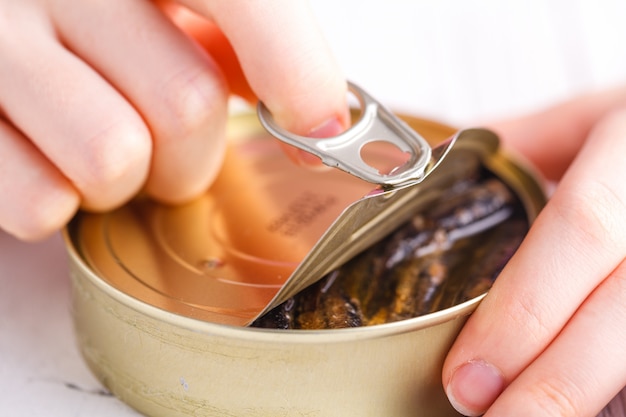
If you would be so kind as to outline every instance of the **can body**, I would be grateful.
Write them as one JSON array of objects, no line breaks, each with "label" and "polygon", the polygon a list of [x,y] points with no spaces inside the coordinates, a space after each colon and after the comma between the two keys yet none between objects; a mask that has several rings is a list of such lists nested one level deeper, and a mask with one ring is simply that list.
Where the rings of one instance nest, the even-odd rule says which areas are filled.
[{"label": "can body", "polygon": [[438,325],[410,326],[384,334],[353,329],[323,334],[254,330],[193,321],[140,304],[124,295],[104,290],[89,278],[90,272],[73,266],[73,275],[75,324],[81,351],[91,370],[117,397],[149,416],[292,416],[296,415],[317,416],[455,416],[441,388],[440,375],[445,354],[473,306],[469,304]]},{"label": "can body", "polygon": [[[133,286],[124,286],[106,276],[108,270],[99,267],[98,260],[88,239],[83,236],[89,223],[79,216],[64,232],[70,255],[73,293],[73,314],[79,347],[91,370],[115,395],[148,416],[385,416],[411,416],[448,417],[459,415],[449,405],[441,384],[441,370],[446,354],[465,321],[485,294],[448,309],[412,319],[364,328],[311,331],[253,329],[226,323],[210,322],[192,302],[194,293],[171,288],[178,298],[171,297],[163,301],[163,289],[136,292]],[[494,166],[516,184],[513,188],[524,197],[531,221],[543,204],[543,197],[535,178],[517,165],[508,162],[503,169],[498,161]],[[409,118],[408,123],[433,141],[444,139],[455,130],[431,122]],[[156,239],[174,239],[171,234],[160,233]],[[146,275],[157,268],[151,265],[142,270]],[[111,241],[101,247],[111,249]],[[291,220],[291,230],[298,225]],[[125,233],[132,234],[133,230],[125,229]],[[108,220],[99,224],[114,224]]]}]

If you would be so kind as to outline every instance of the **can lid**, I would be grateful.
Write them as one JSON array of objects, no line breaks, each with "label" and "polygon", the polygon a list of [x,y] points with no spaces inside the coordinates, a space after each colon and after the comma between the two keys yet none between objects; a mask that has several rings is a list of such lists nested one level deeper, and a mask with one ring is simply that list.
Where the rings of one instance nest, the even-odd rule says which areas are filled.
[{"label": "can lid", "polygon": [[[116,210],[105,213],[79,213],[69,227],[70,239],[81,259],[100,279],[125,293],[154,306],[179,314],[208,321],[237,325],[245,325],[263,309],[326,230],[346,207],[372,190],[372,185],[337,170],[315,171],[296,166],[282,152],[277,141],[262,129],[254,114],[232,116],[229,122],[229,147],[223,167],[216,181],[204,195],[189,204],[178,206],[160,204],[147,198],[139,198]],[[385,163],[384,149],[379,162]]]},{"label": "can lid", "polygon": [[[116,210],[106,213],[79,213],[68,227],[69,242],[80,261],[100,280],[122,292],[148,304],[176,314],[207,321],[240,326],[247,324],[263,310],[278,292],[280,288],[342,212],[354,202],[372,191],[372,185],[339,170],[313,171],[296,166],[284,155],[277,142],[262,128],[254,113],[232,116],[229,122],[229,147],[223,167],[216,181],[204,195],[189,204],[178,206],[163,205],[147,198],[139,198]],[[454,134],[454,129],[433,122],[410,118],[410,124],[434,144]],[[371,155],[382,165],[389,160],[388,148],[383,146]],[[512,183],[523,177],[498,158],[499,171],[509,171]],[[541,198],[539,191],[531,196],[531,200]],[[519,185],[523,189],[534,181]]]}]

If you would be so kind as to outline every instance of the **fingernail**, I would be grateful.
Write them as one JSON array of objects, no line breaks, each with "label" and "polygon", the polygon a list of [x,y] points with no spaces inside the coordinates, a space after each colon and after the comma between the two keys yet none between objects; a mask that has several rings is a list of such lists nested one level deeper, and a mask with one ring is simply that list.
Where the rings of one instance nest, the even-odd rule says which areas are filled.
[{"label": "fingernail", "polygon": [[[337,118],[332,118],[309,132],[308,136],[312,138],[326,138],[335,136],[341,133],[345,130]],[[300,149],[298,152],[298,162],[303,165],[316,168],[325,168],[318,157]]]},{"label": "fingernail", "polygon": [[479,416],[485,412],[503,390],[505,385],[503,376],[497,368],[487,362],[480,360],[472,360],[462,365],[455,370],[446,388],[446,392],[449,400],[454,408],[460,413],[466,416]]}]

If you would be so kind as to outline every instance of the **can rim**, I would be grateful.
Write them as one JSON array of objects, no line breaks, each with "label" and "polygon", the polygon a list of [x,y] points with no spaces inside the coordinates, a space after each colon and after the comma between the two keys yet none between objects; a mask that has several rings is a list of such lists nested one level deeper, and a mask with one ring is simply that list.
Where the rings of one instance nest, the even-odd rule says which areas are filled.
[{"label": "can rim", "polygon": [[86,263],[77,249],[69,225],[61,232],[71,262],[80,269],[81,277],[97,287],[103,294],[138,313],[155,320],[196,333],[201,333],[235,339],[268,343],[330,343],[379,338],[391,335],[398,335],[429,328],[470,314],[486,294],[486,292],[474,298],[448,308],[424,315],[400,321],[352,328],[311,330],[289,329],[272,329],[245,327],[211,322],[177,314],[147,303],[136,298],[116,288],[99,277]]}]

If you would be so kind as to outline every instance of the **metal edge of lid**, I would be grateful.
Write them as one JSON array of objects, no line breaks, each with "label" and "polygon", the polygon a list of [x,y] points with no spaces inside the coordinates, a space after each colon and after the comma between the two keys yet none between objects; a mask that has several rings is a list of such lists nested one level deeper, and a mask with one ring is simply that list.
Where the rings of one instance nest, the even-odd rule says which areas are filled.
[{"label": "metal edge of lid", "polygon": [[[209,322],[173,313],[149,304],[121,291],[103,280],[91,269],[78,245],[77,237],[80,214],[78,214],[63,231],[63,236],[70,259],[80,276],[75,278],[87,280],[107,296],[128,307],[145,315],[178,327],[189,329],[195,332],[217,334],[228,337],[267,342],[318,343],[341,342],[369,338],[375,338],[415,331],[455,319],[470,314],[486,294],[481,295],[458,305],[423,316],[401,321],[372,326],[344,329],[310,330],[303,331],[297,330],[255,329]],[[491,170],[514,190],[525,206],[531,223],[545,203],[546,199],[540,176],[530,167],[499,151],[484,159],[485,167]],[[423,135],[433,143],[445,139],[456,130],[442,123],[411,116],[400,115],[409,125],[421,131],[430,131]]]},{"label": "metal edge of lid", "polygon": [[73,267],[72,279],[86,281],[100,292],[116,302],[139,313],[156,320],[167,323],[175,327],[182,328],[195,332],[217,335],[230,338],[269,343],[322,343],[341,342],[382,337],[416,331],[427,328],[465,316],[472,312],[484,295],[479,296],[458,305],[423,316],[401,321],[373,326],[342,329],[310,330],[289,330],[250,328],[210,322],[174,313],[140,300],[116,288],[99,277],[88,265],[75,243],[75,224],[71,223],[61,232],[66,245],[66,249]]},{"label": "metal edge of lid", "polygon": [[530,223],[533,222],[547,201],[547,191],[546,182],[538,171],[527,161],[512,151],[504,149],[496,133],[488,130],[493,136],[492,144],[485,145],[476,140],[460,141],[458,146],[470,148],[475,152],[481,155],[482,162],[485,167],[512,189],[523,205]]}]

